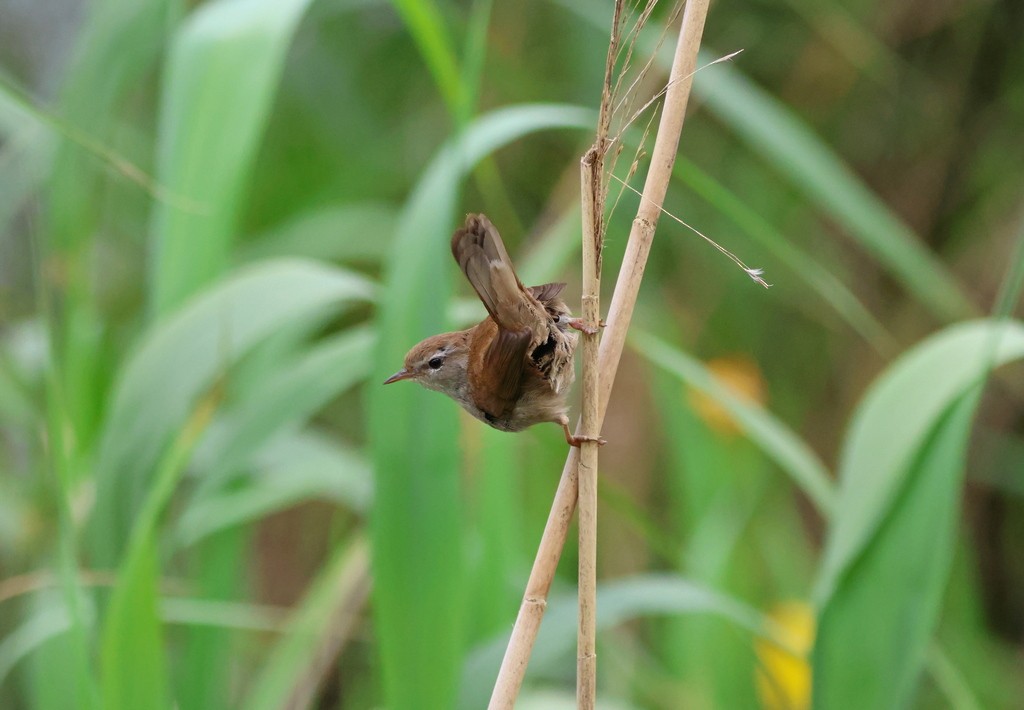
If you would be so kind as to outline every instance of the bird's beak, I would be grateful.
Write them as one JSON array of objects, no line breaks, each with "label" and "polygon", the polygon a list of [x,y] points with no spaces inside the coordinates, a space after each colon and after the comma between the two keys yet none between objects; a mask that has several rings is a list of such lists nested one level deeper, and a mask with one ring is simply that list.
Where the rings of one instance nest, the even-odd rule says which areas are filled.
[{"label": "bird's beak", "polygon": [[414,377],[414,373],[408,370],[402,369],[397,372],[384,381],[384,385],[403,380],[409,379]]}]

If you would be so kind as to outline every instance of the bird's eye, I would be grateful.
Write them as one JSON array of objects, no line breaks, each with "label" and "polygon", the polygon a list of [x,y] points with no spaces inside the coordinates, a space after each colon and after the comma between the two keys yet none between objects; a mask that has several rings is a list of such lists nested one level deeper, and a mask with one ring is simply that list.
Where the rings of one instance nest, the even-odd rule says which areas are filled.
[{"label": "bird's eye", "polygon": [[438,356],[433,358],[429,360],[428,364],[430,368],[435,370],[440,368],[444,362],[444,358]]}]

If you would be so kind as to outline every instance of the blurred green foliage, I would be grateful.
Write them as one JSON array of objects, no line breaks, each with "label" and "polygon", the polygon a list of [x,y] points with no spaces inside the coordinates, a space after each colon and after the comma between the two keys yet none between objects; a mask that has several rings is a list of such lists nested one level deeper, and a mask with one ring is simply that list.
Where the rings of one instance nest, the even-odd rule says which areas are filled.
[{"label": "blurred green foliage", "polygon": [[[447,399],[411,386],[379,387],[415,341],[482,316],[449,260],[446,239],[465,211],[486,211],[501,229],[528,283],[578,278],[577,160],[591,140],[612,8],[583,0],[527,3],[323,0],[107,0],[32,4],[0,0],[0,627],[0,708],[479,708],[486,703],[566,451],[555,426],[507,436],[468,419]],[[1011,0],[982,3],[788,3],[713,6],[703,61],[743,48],[732,62],[699,71],[667,209],[767,273],[768,292],[673,219],[661,222],[604,433],[600,524],[599,691],[608,708],[1016,708],[1024,694],[1024,456],[1022,144],[1024,5]],[[569,543],[528,675],[521,707],[573,708],[574,550]],[[663,6],[638,38],[631,71],[653,60],[635,95],[638,107],[666,81],[673,11]],[[609,297],[637,197],[625,190],[609,219],[604,290]],[[648,112],[628,134],[617,174],[625,179]]]}]

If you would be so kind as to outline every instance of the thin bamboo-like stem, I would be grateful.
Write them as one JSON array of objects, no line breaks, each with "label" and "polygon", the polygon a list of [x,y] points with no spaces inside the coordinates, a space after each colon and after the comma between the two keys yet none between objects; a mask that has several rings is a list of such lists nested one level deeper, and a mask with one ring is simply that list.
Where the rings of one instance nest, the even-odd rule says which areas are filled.
[{"label": "thin bamboo-like stem", "polygon": [[600,387],[599,338],[600,316],[600,289],[606,189],[603,175],[613,109],[613,76],[620,43],[624,0],[616,0],[606,60],[599,115],[594,144],[581,161],[582,251],[582,318],[589,331],[582,336],[583,367],[581,429],[585,439],[581,444],[578,472],[578,604],[577,707],[581,710],[593,710],[596,702],[597,670],[596,627],[597,595],[597,503],[600,418],[599,409]]},{"label": "thin bamboo-like stem", "polygon": [[583,334],[583,379],[581,429],[586,439],[581,443],[578,473],[578,528],[579,534],[578,601],[577,707],[581,710],[593,710],[596,700],[596,629],[598,441],[600,426],[599,404],[600,390],[599,339],[600,306],[599,301],[604,195],[602,188],[603,155],[599,147],[603,142],[601,136],[581,162],[581,179],[583,214],[583,247],[582,316],[586,325],[595,331]]},{"label": "thin bamboo-like stem", "polygon": [[[654,234],[674,164],[697,58],[697,54],[710,0],[688,0],[684,12],[664,106],[640,205],[632,227],[609,310],[607,325],[599,347],[598,421],[603,420]],[[573,447],[568,455],[528,582],[523,600],[489,704],[489,710],[512,710],[521,685],[546,605],[546,601],[577,502],[579,449]]]}]

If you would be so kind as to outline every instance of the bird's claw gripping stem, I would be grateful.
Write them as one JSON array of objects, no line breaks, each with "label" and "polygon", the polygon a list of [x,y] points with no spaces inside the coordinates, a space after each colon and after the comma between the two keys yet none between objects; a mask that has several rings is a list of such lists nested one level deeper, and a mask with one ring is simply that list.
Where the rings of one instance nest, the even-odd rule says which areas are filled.
[{"label": "bird's claw gripping stem", "polygon": [[571,446],[579,448],[583,442],[590,441],[596,442],[601,446],[605,445],[607,441],[601,437],[592,437],[584,435],[573,435],[567,424],[563,423],[562,425],[567,443]]},{"label": "bird's claw gripping stem", "polygon": [[567,324],[571,327],[575,329],[590,335],[593,335],[599,332],[599,328],[602,328],[606,325],[604,321],[599,321],[598,328],[593,328],[586,323],[583,318],[571,318],[567,320]]}]

